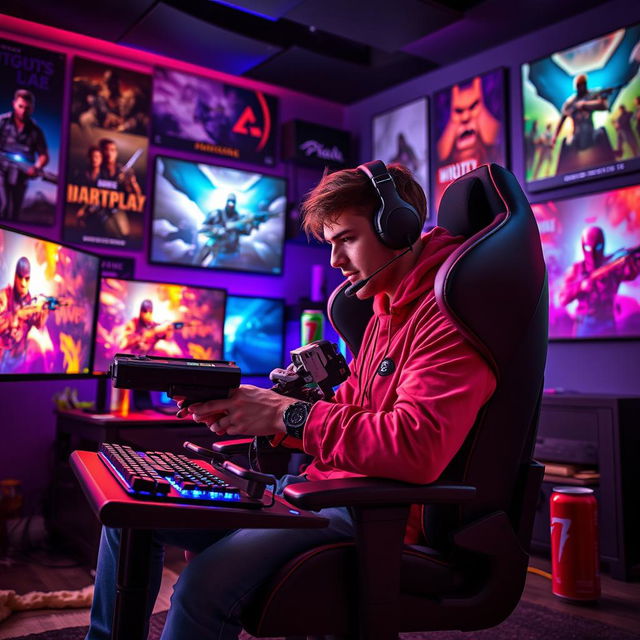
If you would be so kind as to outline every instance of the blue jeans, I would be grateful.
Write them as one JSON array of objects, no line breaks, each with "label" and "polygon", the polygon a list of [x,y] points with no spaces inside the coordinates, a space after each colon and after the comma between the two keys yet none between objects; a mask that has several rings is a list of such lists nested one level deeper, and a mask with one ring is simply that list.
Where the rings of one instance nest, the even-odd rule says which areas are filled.
[{"label": "blue jeans", "polygon": [[[151,567],[151,577],[147,602],[147,620],[150,615],[160,587],[164,555],[164,544],[169,544],[198,553],[182,572],[175,587],[161,640],[236,640],[242,628],[239,619],[243,606],[249,601],[255,590],[291,558],[315,546],[353,538],[353,521],[347,508],[331,508],[322,510],[318,513],[330,521],[329,526],[321,529],[241,529],[232,531],[224,530],[157,530],[153,532]],[[85,640],[110,640],[116,592],[117,563],[120,543],[120,530],[103,527],[100,543],[94,597],[92,606],[90,627]],[[278,494],[287,484],[305,481],[299,476],[285,476],[278,484]]]}]

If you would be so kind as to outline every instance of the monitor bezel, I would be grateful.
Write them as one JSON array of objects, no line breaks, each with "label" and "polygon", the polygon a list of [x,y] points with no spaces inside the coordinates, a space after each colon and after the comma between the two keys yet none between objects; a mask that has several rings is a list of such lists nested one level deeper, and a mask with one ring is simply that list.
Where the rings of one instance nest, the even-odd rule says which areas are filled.
[{"label": "monitor bezel", "polygon": [[[275,277],[282,277],[284,273],[284,260],[287,237],[287,212],[289,204],[289,180],[284,176],[268,173],[260,169],[253,170],[220,163],[205,162],[201,158],[193,160],[191,155],[184,157],[161,153],[153,154],[152,183],[150,197],[149,218],[147,236],[147,257],[148,263],[154,265],[187,268],[209,273],[222,272],[244,274],[252,274]],[[155,219],[157,172],[159,159],[177,160],[194,164],[203,164],[211,167],[234,170],[249,173],[256,173],[263,176],[280,180],[284,183],[285,211],[280,258],[278,272],[270,272],[248,269],[239,269],[224,267],[206,267],[178,262],[161,261],[153,259],[153,223]]]},{"label": "monitor bezel", "polygon": [[96,291],[94,296],[92,329],[90,338],[91,342],[89,353],[89,371],[82,373],[0,373],[0,382],[11,382],[49,380],[92,379],[96,377],[92,372],[94,367],[95,343],[95,337],[98,309],[100,286],[102,275],[102,262],[103,256],[95,252],[79,248],[73,244],[50,239],[43,236],[19,229],[0,223],[0,229],[20,234],[34,239],[52,243],[57,245],[92,257],[98,260]]},{"label": "monitor bezel", "polygon": [[[234,294],[228,293],[225,305],[225,322],[226,324],[227,312],[227,305],[229,298],[259,299],[260,300],[274,301],[280,303],[282,308],[281,348],[280,357],[280,362],[284,365],[284,357],[286,349],[286,338],[287,334],[286,327],[287,322],[286,303],[285,298],[268,296],[245,294]],[[261,373],[246,373],[242,370],[242,377],[252,378],[259,377],[267,377],[271,372],[269,371]],[[225,355],[224,346],[226,346],[226,336],[223,342],[223,356]]]},{"label": "monitor bezel", "polygon": [[222,360],[224,353],[224,323],[226,320],[226,301],[228,296],[228,292],[225,288],[196,284],[187,284],[179,282],[169,282],[162,280],[151,280],[135,278],[119,278],[110,276],[100,277],[98,290],[97,305],[94,326],[94,337],[92,367],[93,369],[93,377],[102,378],[109,378],[109,372],[95,371],[95,360],[97,341],[97,331],[100,306],[100,295],[102,291],[102,281],[106,279],[147,284],[153,284],[177,286],[202,289],[222,292],[224,298],[223,303],[223,314],[222,329],[221,352],[220,360]]}]

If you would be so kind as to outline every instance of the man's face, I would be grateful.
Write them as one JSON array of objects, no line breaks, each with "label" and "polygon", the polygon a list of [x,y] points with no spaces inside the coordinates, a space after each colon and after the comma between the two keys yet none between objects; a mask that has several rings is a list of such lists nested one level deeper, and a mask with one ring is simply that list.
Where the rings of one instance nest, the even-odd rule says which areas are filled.
[{"label": "man's face", "polygon": [[106,145],[105,144],[104,153],[106,157],[106,161],[110,164],[115,164],[117,160],[117,148],[114,143],[110,143]]},{"label": "man's face", "polygon": [[17,293],[19,297],[23,297],[27,295],[29,291],[30,273],[27,273],[23,275],[16,273],[14,282],[14,286]]},{"label": "man's face", "polygon": [[152,310],[147,310],[145,311],[141,311],[140,314],[140,318],[142,322],[144,325],[148,325],[152,324],[153,320],[153,314]]},{"label": "man's face", "polygon": [[18,96],[13,102],[13,111],[15,116],[19,121],[23,121],[31,115],[32,111],[32,104],[26,100]]},{"label": "man's face", "polygon": [[[342,274],[352,284],[369,276],[378,268],[396,255],[394,251],[383,245],[375,235],[370,218],[352,209],[346,209],[339,217],[335,223],[324,227],[324,237],[331,246],[331,266],[341,270]],[[389,291],[395,273],[394,264],[374,278],[355,294],[360,299],[365,299],[381,292]]]}]

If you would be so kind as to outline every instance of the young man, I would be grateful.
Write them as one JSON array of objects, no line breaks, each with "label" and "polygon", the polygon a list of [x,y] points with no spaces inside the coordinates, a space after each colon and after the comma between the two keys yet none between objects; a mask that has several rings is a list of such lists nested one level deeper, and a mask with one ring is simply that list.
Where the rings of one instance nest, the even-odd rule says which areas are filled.
[{"label": "young man", "polygon": [[[381,202],[367,174],[353,168],[326,175],[304,203],[305,229],[331,244],[331,263],[352,283],[363,280],[398,256],[356,292],[359,299],[374,297],[374,314],[366,329],[360,352],[351,364],[352,375],[339,389],[334,402],[318,402],[313,406],[249,385],[242,385],[227,399],[193,404],[177,414],[206,424],[218,435],[301,435],[304,450],[315,458],[302,476],[282,478],[280,490],[288,483],[355,476],[376,476],[423,484],[436,480],[463,442],[481,408],[495,389],[495,379],[488,365],[438,309],[432,287],[438,267],[462,241],[438,227],[414,241],[409,252],[384,246],[374,231],[371,218]],[[200,553],[185,569],[176,586],[163,636],[165,640],[200,638],[235,639],[240,631],[239,615],[256,588],[288,560],[313,546],[350,538],[354,532],[349,510],[337,507],[320,511],[331,523],[325,530],[241,530],[229,532],[160,531],[155,533],[154,580],[149,603],[151,607],[159,586],[163,541]],[[101,545],[91,627],[87,639],[107,638],[113,606],[116,563],[119,533],[105,528]],[[420,186],[406,169],[394,164],[389,169],[399,196],[415,207],[423,223],[426,215],[426,198]],[[407,543],[420,540],[420,510],[416,508],[410,518]]]}]

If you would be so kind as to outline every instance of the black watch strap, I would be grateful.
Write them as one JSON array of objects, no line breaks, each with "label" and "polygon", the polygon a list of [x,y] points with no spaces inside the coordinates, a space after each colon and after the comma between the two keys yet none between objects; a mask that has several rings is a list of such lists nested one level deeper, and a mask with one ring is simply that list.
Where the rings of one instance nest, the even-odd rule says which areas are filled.
[{"label": "black watch strap", "polygon": [[310,402],[298,401],[288,406],[283,413],[283,421],[286,429],[287,435],[300,439],[303,439],[303,432],[306,421],[312,405]]}]

